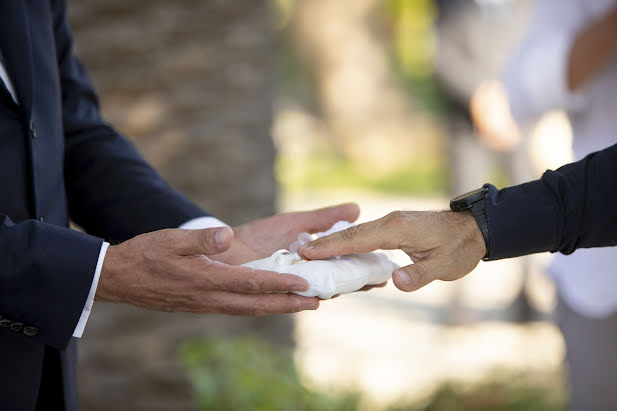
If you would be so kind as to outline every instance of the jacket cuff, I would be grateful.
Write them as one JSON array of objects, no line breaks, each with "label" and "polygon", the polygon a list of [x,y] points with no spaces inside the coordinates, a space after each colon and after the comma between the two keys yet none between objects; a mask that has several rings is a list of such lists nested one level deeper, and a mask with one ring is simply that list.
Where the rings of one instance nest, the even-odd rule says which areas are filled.
[{"label": "jacket cuff", "polygon": [[[64,349],[69,342],[84,307],[91,286],[103,240],[95,237],[66,228],[31,220],[15,225],[6,218],[1,227],[0,243],[5,249],[7,254],[2,255],[3,270],[0,274],[0,314],[8,321],[20,324],[29,339],[59,349]],[[0,328],[1,333],[7,332],[11,333],[16,332],[18,327],[13,328]]]},{"label": "jacket cuff", "polygon": [[551,250],[559,237],[559,217],[561,213],[558,208],[556,200],[551,191],[546,188],[541,180],[535,181],[499,190],[491,184],[484,185],[488,190],[486,200],[486,210],[488,223],[490,251],[485,260],[496,260],[547,251]]}]

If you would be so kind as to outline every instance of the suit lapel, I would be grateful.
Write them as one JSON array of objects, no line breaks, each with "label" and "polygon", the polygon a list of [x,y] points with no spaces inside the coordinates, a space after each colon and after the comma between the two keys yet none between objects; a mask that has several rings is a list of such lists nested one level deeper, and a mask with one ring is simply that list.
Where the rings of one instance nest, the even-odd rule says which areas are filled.
[{"label": "suit lapel", "polygon": [[33,85],[32,59],[31,42],[29,31],[29,25],[26,16],[26,2],[21,0],[0,0],[0,46],[4,59],[5,68],[14,86],[20,106],[29,119],[32,107]]}]

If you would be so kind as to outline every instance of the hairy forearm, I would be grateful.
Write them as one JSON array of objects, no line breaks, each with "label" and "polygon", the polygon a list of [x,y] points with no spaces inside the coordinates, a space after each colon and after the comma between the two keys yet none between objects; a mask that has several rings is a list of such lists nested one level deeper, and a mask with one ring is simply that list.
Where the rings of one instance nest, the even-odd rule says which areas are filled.
[{"label": "hairy forearm", "polygon": [[576,91],[581,87],[607,63],[617,50],[617,6],[600,19],[589,25],[579,32],[574,41],[571,48],[568,61],[567,82],[568,88],[572,91]]}]

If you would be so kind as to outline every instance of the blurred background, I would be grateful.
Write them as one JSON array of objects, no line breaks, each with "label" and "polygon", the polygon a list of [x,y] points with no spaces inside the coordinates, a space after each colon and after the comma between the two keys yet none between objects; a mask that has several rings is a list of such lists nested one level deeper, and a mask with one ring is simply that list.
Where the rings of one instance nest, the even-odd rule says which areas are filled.
[{"label": "blurred background", "polygon": [[[505,63],[526,28],[533,0],[175,0],[91,0],[68,2],[77,50],[99,90],[104,117],[129,137],[169,182],[216,216],[233,225],[278,212],[315,208],[345,201],[359,202],[364,222],[398,209],[446,209],[450,198],[490,181],[499,186],[523,182],[570,160],[571,131],[565,113],[550,112],[506,148],[485,143],[477,134],[468,102],[475,96],[476,114],[494,113],[487,121],[508,122],[491,96]],[[341,410],[564,409],[566,401],[563,376],[564,342],[551,316],[555,303],[555,288],[543,272],[549,256],[538,255],[527,258],[480,264],[472,274],[457,283],[438,282],[410,295],[399,292],[393,286],[325,301],[317,312],[253,319],[159,313],[97,302],[80,347],[80,399],[84,410]],[[396,254],[397,261],[407,265],[407,256]]]}]

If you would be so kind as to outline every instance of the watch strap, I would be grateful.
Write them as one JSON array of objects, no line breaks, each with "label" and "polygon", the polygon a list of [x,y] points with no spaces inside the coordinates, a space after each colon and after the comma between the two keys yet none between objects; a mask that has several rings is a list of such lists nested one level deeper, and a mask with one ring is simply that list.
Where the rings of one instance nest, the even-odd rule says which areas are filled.
[{"label": "watch strap", "polygon": [[486,253],[482,260],[484,260],[488,257],[489,253],[489,235],[488,220],[486,210],[486,200],[482,199],[473,203],[470,209],[480,229],[484,239],[486,249]]}]

